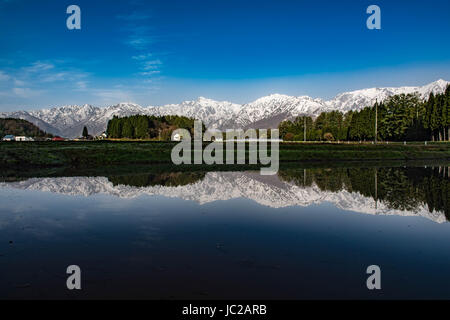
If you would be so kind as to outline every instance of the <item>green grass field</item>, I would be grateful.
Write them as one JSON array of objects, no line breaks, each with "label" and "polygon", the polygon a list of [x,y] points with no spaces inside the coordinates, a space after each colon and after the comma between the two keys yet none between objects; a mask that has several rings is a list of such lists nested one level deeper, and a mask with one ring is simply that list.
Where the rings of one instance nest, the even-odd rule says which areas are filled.
[{"label": "green grass field", "polygon": [[[74,167],[93,168],[102,166],[164,164],[171,165],[171,150],[178,143],[172,142],[134,142],[112,141],[98,141],[94,142],[0,142],[0,164],[3,169],[16,167]],[[378,145],[366,144],[348,144],[280,143],[280,162],[319,162],[364,161],[403,160],[450,160],[450,143],[438,143],[425,145],[421,143],[413,143],[405,145],[401,143],[394,143]]]}]

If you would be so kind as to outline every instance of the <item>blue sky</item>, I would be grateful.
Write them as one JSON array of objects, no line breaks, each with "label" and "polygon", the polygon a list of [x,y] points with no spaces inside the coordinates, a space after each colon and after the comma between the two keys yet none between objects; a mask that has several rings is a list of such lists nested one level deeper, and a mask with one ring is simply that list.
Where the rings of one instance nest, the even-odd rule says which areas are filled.
[{"label": "blue sky", "polygon": [[[203,96],[213,99],[244,103],[272,93],[330,98],[340,92],[377,86],[422,85],[440,78],[450,81],[450,2],[446,0],[409,1],[405,0],[313,1],[289,0],[266,1],[240,0],[123,1],[83,0],[39,0],[0,0],[0,111],[49,107],[67,104],[91,104],[101,106],[130,100],[145,106],[179,102]],[[68,30],[66,26],[66,8],[74,3],[81,8],[81,30]],[[366,8],[374,3],[381,8],[382,30],[368,30]]]}]

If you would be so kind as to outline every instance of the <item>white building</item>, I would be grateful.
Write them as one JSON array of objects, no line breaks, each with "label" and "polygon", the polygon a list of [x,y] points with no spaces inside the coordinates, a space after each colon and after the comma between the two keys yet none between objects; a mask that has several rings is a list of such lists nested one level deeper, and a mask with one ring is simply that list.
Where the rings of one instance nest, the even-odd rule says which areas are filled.
[{"label": "white building", "polygon": [[182,138],[180,134],[176,133],[178,134],[173,135],[172,137],[172,141],[181,141],[181,137]]},{"label": "white building", "polygon": [[15,141],[34,141],[34,139],[30,137],[22,136],[16,136],[15,139]]}]

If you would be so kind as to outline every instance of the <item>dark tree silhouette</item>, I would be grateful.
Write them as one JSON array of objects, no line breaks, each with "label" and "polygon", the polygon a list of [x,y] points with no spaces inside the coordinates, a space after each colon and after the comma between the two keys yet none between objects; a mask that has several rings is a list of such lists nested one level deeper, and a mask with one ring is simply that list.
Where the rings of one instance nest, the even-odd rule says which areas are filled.
[{"label": "dark tree silhouette", "polygon": [[86,138],[89,136],[88,130],[86,126],[84,126],[82,134],[83,137]]}]

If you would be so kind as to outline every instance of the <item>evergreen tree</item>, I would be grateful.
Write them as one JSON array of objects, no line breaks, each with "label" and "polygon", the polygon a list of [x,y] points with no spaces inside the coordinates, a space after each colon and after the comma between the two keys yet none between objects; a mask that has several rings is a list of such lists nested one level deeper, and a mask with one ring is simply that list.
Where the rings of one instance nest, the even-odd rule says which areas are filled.
[{"label": "evergreen tree", "polygon": [[82,136],[85,138],[87,138],[89,135],[88,130],[86,126],[85,125],[82,132]]},{"label": "evergreen tree", "polygon": [[134,126],[133,128],[132,122],[130,118],[125,118],[125,120],[123,124],[122,131],[120,135],[120,138],[124,138],[133,139],[134,137]]},{"label": "evergreen tree", "polygon": [[442,140],[450,140],[450,84],[446,89],[444,93],[440,95],[440,99],[441,109],[440,107],[441,115],[441,124]]},{"label": "evergreen tree", "polygon": [[431,110],[430,121],[430,128],[432,132],[432,135],[433,141],[437,140],[437,137],[440,124],[440,111],[439,113],[440,105],[439,96],[436,96],[433,100],[431,105],[430,106]]},{"label": "evergreen tree", "polygon": [[[192,130],[194,126],[194,119],[178,116],[165,116],[161,117],[142,115],[136,115],[127,117],[119,118],[115,116],[108,122],[107,129],[108,138],[147,139],[153,139],[160,138],[163,140],[170,140],[172,132],[178,128],[183,128],[188,130]],[[206,131],[206,127],[203,125],[202,132]]]},{"label": "evergreen tree", "polygon": [[149,128],[149,122],[147,117],[139,117],[137,120],[135,131],[135,137],[138,139],[143,139],[148,138],[149,134],[148,132]]}]

